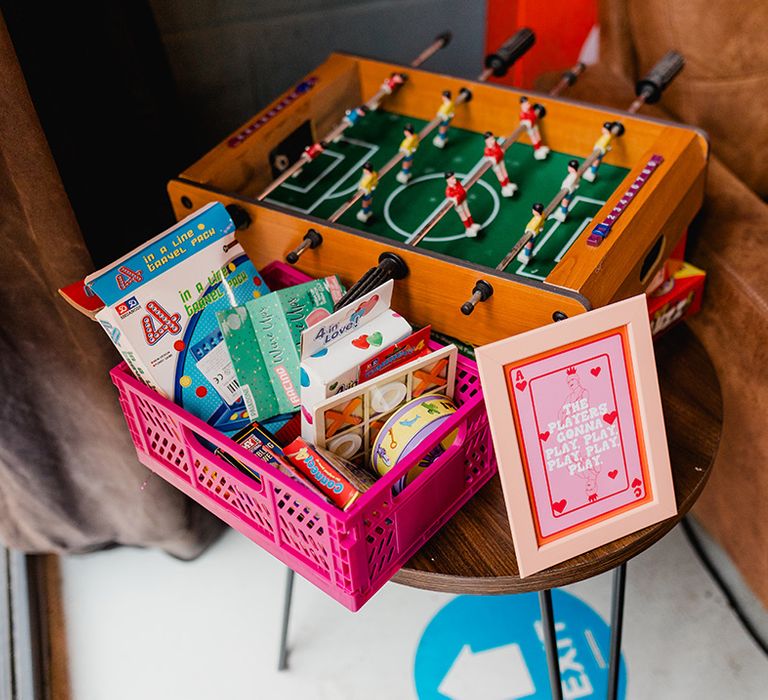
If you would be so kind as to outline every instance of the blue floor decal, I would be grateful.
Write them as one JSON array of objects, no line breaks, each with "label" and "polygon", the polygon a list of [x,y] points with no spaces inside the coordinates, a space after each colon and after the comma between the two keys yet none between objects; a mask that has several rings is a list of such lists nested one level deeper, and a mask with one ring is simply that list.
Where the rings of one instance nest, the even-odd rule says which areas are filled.
[{"label": "blue floor decal", "polygon": [[[550,693],[537,593],[507,596],[459,596],[443,607],[427,625],[417,648],[414,671],[416,691],[420,700],[550,700]],[[591,607],[578,598],[564,591],[554,590],[553,600],[564,700],[606,697],[610,628]],[[619,700],[625,698],[626,670],[622,656]]]}]

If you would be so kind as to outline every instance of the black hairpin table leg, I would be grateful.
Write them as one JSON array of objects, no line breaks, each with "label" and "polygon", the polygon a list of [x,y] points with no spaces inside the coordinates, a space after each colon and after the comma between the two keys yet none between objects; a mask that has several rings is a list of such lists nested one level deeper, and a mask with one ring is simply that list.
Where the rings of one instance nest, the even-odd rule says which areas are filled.
[{"label": "black hairpin table leg", "polygon": [[293,590],[293,585],[295,573],[292,569],[287,568],[285,588],[283,612],[278,662],[278,670],[282,671],[287,668],[287,640]]},{"label": "black hairpin table leg", "polygon": [[610,650],[609,663],[608,685],[607,700],[615,700],[618,696],[620,669],[621,642],[623,621],[626,577],[626,563],[623,563],[614,569],[613,575]]},{"label": "black hairpin table leg", "polygon": [[542,619],[543,639],[546,655],[550,681],[551,692],[553,700],[562,700],[562,689],[559,665],[559,656],[557,645],[555,625],[552,602],[552,594],[549,588],[538,592]]}]

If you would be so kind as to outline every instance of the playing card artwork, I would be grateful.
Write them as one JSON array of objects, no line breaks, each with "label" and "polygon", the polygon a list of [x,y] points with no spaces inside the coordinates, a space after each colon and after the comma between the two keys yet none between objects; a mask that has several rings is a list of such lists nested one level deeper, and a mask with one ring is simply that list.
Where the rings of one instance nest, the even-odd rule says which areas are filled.
[{"label": "playing card artwork", "polygon": [[621,332],[615,331],[570,349],[508,366],[508,386],[513,405],[517,428],[524,450],[524,466],[533,497],[533,507],[538,535],[543,542],[559,537],[573,529],[644,501],[648,496],[634,400],[631,393],[625,356],[625,338]]}]

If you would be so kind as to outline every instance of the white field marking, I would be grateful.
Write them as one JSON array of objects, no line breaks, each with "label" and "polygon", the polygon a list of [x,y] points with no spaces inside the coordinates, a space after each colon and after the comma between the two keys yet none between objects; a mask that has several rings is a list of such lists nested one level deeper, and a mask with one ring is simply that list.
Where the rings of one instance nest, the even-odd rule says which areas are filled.
[{"label": "white field marking", "polygon": [[[578,228],[568,241],[563,245],[555,258],[555,262],[559,262],[575,240],[592,220],[593,217],[587,217]],[[606,203],[603,201],[578,195],[577,194],[569,205],[569,213],[573,210],[578,202],[583,202],[589,204],[594,204],[601,207]],[[534,258],[536,254],[561,224],[559,221],[555,221],[553,225],[544,235],[532,252]],[[520,275],[539,280],[543,280],[547,277],[536,273],[526,272],[526,265],[520,263],[514,274]]]},{"label": "white field marking", "polygon": [[[494,220],[498,212],[500,204],[498,196],[492,188],[486,183],[481,180],[485,189],[491,193],[494,205],[491,213],[484,223],[479,224],[483,228]],[[405,243],[410,243],[436,214],[444,206],[445,197],[441,202],[428,216],[407,239]],[[484,159],[480,159],[467,174],[461,177],[462,184],[464,184],[475,175],[478,170],[484,166]],[[431,242],[460,240],[462,238],[468,238],[466,232],[449,237],[440,238],[428,237]],[[443,173],[437,173],[428,177],[423,176],[416,180],[423,180],[438,177]],[[467,199],[476,199],[476,191],[468,194]],[[389,200],[385,206],[385,219],[387,217]],[[397,228],[397,232],[402,234],[402,230]],[[391,223],[391,217],[386,220]],[[394,191],[389,199],[396,193]],[[402,187],[397,190],[402,191]],[[458,157],[460,161],[462,157]]]},{"label": "white field marking", "polygon": [[575,232],[563,247],[556,257],[554,258],[555,262],[560,262],[563,256],[583,231],[592,221],[594,217],[586,217],[580,225]]},{"label": "white field marking", "polygon": [[352,166],[347,171],[341,178],[337,180],[336,184],[322,196],[320,200],[311,208],[314,208],[321,202],[327,199],[343,197],[348,197],[357,192],[358,188],[357,181],[343,190],[335,191],[337,186],[345,180],[353,172],[360,169],[364,163],[371,159],[374,154],[378,152],[380,146],[352,138],[344,138],[343,140],[351,144],[366,148],[368,148],[368,153],[362,157]]},{"label": "white field marking", "polygon": [[[418,227],[416,232],[409,232],[396,225],[392,219],[390,212],[392,202],[406,187],[406,185],[401,185],[390,194],[385,203],[383,213],[384,219],[393,231],[405,238],[407,243],[444,205],[444,197],[440,202]],[[494,189],[484,181],[480,179],[479,183],[490,193],[493,200],[493,209],[487,219],[481,224],[481,228],[486,226],[494,220],[500,208],[500,200]],[[450,236],[440,237],[428,236],[423,240],[427,242],[448,242],[470,237],[464,232]],[[407,186],[412,187],[415,183],[444,177],[443,173],[435,173],[414,178]]]},{"label": "white field marking", "polygon": [[[268,197],[262,200],[282,207],[287,208],[300,213],[309,214],[327,199],[350,195],[358,190],[356,183],[349,188],[338,192],[334,192],[338,183],[342,182],[353,172],[361,167],[363,163],[370,159],[379,149],[377,145],[351,138],[343,138],[342,141],[355,145],[368,148],[368,152],[348,169],[336,182],[331,188],[324,193],[308,207],[301,207],[282,202],[273,198]],[[330,151],[330,153],[339,156],[341,160],[345,160],[345,156],[334,151]],[[312,184],[316,185],[320,178],[316,178]],[[285,182],[281,187],[288,187]],[[327,173],[331,168],[328,168],[323,174]],[[334,166],[340,161],[336,160]],[[329,153],[328,149],[323,153]],[[296,189],[299,187],[292,186]]]},{"label": "white field marking", "polygon": [[308,184],[304,186],[300,186],[287,182],[283,183],[281,187],[300,193],[306,193],[309,191],[344,159],[343,155],[327,149],[320,154],[331,156],[334,160],[323,170]]}]

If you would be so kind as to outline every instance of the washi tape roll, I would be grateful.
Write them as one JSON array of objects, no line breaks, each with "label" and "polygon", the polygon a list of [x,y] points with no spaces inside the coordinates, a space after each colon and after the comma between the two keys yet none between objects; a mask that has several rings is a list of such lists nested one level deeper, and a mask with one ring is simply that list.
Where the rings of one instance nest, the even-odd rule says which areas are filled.
[{"label": "washi tape roll", "polygon": [[[388,419],[378,434],[373,446],[371,457],[373,469],[382,476],[389,472],[396,464],[422,445],[456,410],[455,404],[443,395],[425,395],[411,401],[403,406]],[[427,467],[454,442],[457,431],[452,431],[412,469],[393,486],[394,493],[398,493]]]}]

